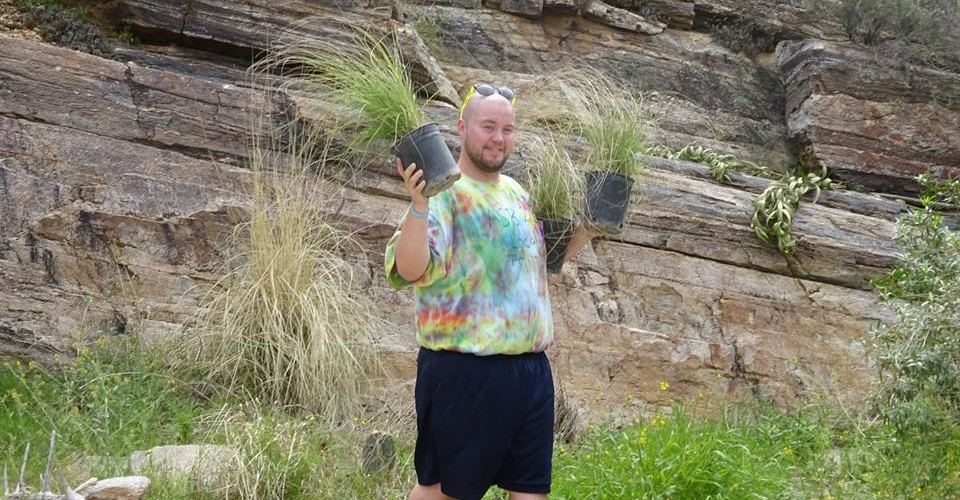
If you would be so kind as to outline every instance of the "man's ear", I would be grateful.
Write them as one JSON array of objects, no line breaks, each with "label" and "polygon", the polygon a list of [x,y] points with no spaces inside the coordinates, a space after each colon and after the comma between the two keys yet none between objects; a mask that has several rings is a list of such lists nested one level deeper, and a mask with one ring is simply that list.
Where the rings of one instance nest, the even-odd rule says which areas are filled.
[{"label": "man's ear", "polygon": [[463,135],[465,131],[465,122],[462,118],[458,118],[457,125],[457,130],[458,134]]}]

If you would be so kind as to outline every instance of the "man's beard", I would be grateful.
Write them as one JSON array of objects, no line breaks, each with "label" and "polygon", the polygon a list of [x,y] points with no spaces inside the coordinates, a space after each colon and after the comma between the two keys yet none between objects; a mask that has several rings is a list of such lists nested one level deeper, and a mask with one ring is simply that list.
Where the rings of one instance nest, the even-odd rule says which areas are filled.
[{"label": "man's beard", "polygon": [[475,152],[470,148],[465,145],[464,147],[468,157],[477,168],[483,172],[488,173],[499,173],[506,161],[508,154],[504,154],[503,160],[498,163],[492,163],[483,159],[483,152],[482,148],[479,152]]}]

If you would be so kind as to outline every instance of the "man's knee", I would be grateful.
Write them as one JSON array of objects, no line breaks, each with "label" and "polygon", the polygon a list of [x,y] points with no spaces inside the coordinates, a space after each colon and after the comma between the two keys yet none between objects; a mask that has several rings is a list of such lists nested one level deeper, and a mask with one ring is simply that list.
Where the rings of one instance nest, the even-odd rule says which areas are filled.
[{"label": "man's knee", "polygon": [[443,494],[441,490],[441,486],[438,482],[437,484],[426,486],[419,484],[415,485],[408,498],[408,500],[454,500]]},{"label": "man's knee", "polygon": [[509,500],[547,500],[547,495],[538,493],[524,493],[512,491],[508,491],[509,495]]}]

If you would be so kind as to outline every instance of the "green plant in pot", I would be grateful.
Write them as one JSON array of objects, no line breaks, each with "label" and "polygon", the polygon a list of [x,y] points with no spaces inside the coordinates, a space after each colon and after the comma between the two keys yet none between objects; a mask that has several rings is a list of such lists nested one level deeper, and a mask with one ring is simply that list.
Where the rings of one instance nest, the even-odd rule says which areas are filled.
[{"label": "green plant in pot", "polygon": [[548,134],[543,137],[533,137],[527,141],[529,149],[528,154],[524,156],[527,169],[526,187],[531,197],[532,209],[543,229],[546,251],[546,264],[548,272],[555,273],[560,271],[564,262],[564,257],[572,236],[575,222],[579,215],[581,203],[579,199],[582,189],[582,177],[574,162],[556,135]]},{"label": "green plant in pot", "polygon": [[577,116],[580,134],[590,147],[585,160],[587,168],[585,190],[585,222],[593,228],[607,234],[618,234],[622,232],[628,209],[633,184],[642,167],[637,156],[647,148],[647,132],[642,99],[624,89],[611,79],[596,71],[585,71],[572,82],[570,94],[574,112]]},{"label": "green plant in pot", "polygon": [[336,113],[337,128],[349,130],[346,148],[349,155],[367,155],[378,152],[385,141],[393,142],[392,151],[400,158],[404,166],[414,163],[424,171],[424,195],[431,196],[453,184],[461,175],[436,123],[427,121],[417,95],[417,90],[409,74],[395,33],[380,37],[361,29],[355,29],[354,43],[347,44],[330,41],[309,41],[290,44],[282,49],[273,63],[288,72],[292,69],[308,94],[313,94],[343,113]]}]

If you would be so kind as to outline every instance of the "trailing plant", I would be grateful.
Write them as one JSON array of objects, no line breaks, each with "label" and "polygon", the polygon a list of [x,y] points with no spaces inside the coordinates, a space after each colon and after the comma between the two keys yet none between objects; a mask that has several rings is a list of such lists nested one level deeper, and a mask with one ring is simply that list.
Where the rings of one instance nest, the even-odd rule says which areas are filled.
[{"label": "trailing plant", "polygon": [[690,144],[676,151],[672,151],[664,146],[653,146],[646,149],[644,153],[649,155],[672,159],[695,162],[707,165],[712,176],[717,182],[723,183],[730,180],[729,176],[730,172],[745,172],[755,176],[769,178],[773,175],[770,170],[753,162],[737,158],[729,154],[721,154],[698,145]]},{"label": "trailing plant", "polygon": [[960,233],[947,227],[940,209],[960,210],[960,180],[936,182],[927,173],[917,179],[926,190],[920,199],[920,206],[898,220],[895,240],[904,247],[900,264],[887,275],[874,280],[873,284],[881,299],[897,313],[898,320],[873,331],[873,351],[876,355],[880,372],[880,384],[874,399],[880,414],[903,433],[940,435],[960,431],[960,306]]},{"label": "trailing plant", "polygon": [[582,189],[582,178],[576,165],[557,135],[548,134],[544,137],[532,137],[528,139],[529,154],[524,156],[527,167],[527,189],[531,197],[533,211],[539,219],[575,219],[580,213]]},{"label": "trailing plant", "polygon": [[796,239],[790,230],[802,197],[812,190],[816,192],[812,203],[818,201],[821,189],[832,189],[838,186],[826,175],[825,167],[820,174],[810,173],[799,175],[793,174],[771,183],[753,202],[754,214],[750,225],[760,240],[769,244],[776,244],[779,251],[785,254],[793,254],[796,250]]}]

